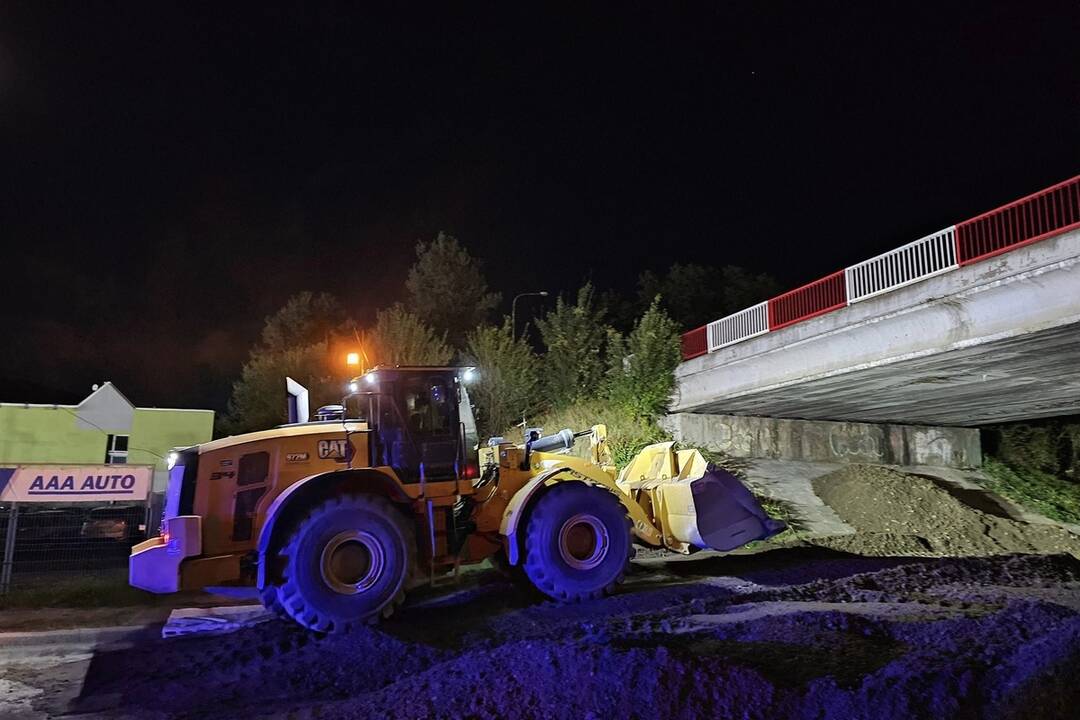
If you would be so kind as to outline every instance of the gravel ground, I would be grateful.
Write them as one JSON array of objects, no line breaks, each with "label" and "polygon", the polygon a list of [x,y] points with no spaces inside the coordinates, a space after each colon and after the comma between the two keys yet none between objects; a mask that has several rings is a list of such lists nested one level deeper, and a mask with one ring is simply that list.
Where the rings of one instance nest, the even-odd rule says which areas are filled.
[{"label": "gravel ground", "polygon": [[62,681],[30,664],[0,670],[0,707],[5,685],[32,719],[85,711],[97,718],[480,718],[992,718],[1074,718],[1080,695],[1080,567],[1076,538],[1057,527],[1017,523],[978,498],[960,497],[930,479],[881,468],[849,468],[815,480],[815,490],[859,533],[745,554],[639,561],[618,595],[578,605],[557,605],[516,586],[495,571],[470,572],[460,588],[414,594],[399,614],[382,625],[339,636],[314,636],[282,621],[267,622],[222,636],[140,641],[128,647],[97,649],[89,658],[77,699],[57,688]]},{"label": "gravel ground", "polygon": [[[228,635],[145,642],[134,647],[96,653],[90,662],[80,699],[66,710],[106,710],[102,717],[172,718],[303,717],[350,718],[822,718],[1018,718],[1038,706],[1041,720],[1071,717],[1080,696],[1080,562],[1068,555],[950,559],[853,557],[822,548],[796,547],[758,554],[652,564],[632,575],[621,594],[572,607],[539,600],[492,571],[472,576],[466,588],[406,607],[400,616],[380,627],[320,638],[281,622],[266,623]],[[31,676],[12,676],[13,680],[32,686]]]}]

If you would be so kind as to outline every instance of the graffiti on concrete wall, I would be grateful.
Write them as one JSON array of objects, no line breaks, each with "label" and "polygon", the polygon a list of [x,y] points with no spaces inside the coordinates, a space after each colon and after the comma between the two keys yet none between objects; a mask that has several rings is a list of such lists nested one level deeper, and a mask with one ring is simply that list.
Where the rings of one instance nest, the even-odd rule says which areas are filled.
[{"label": "graffiti on concrete wall", "polygon": [[[948,466],[953,464],[954,456],[954,445],[950,438],[938,433],[930,431],[916,431],[914,435],[914,453],[913,462],[917,464],[943,465]],[[963,461],[964,457],[957,457],[956,460]],[[963,456],[962,450],[956,454]]]},{"label": "graffiti on concrete wall", "polygon": [[753,434],[742,428],[734,426],[730,422],[722,420],[712,420],[701,437],[707,438],[707,445],[710,449],[728,454],[737,457],[746,457],[752,455],[753,441]]},{"label": "graffiti on concrete wall", "polygon": [[853,432],[843,429],[834,427],[829,430],[829,443],[830,449],[834,456],[841,459],[851,458],[865,460],[881,460],[884,456],[884,452],[881,446],[881,440],[876,436],[866,432]]}]

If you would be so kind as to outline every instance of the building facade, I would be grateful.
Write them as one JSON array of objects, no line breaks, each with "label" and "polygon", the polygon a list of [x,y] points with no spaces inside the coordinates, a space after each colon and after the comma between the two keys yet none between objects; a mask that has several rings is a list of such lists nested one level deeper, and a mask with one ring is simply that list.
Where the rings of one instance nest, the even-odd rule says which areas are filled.
[{"label": "building facade", "polygon": [[195,445],[212,439],[214,415],[212,410],[148,408],[135,407],[111,382],[105,382],[77,405],[56,405],[17,403],[0,403],[0,466],[27,464],[79,464],[100,465],[117,464],[150,465],[154,467],[152,491],[159,492],[164,490],[168,475],[164,459],[172,447]]}]

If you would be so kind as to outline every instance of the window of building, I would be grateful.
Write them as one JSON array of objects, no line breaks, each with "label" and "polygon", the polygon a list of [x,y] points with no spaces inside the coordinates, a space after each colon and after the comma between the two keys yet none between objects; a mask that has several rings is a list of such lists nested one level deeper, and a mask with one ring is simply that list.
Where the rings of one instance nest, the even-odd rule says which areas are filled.
[{"label": "window of building", "polygon": [[104,463],[108,464],[126,464],[128,461],[128,446],[129,436],[108,434],[107,439],[107,444]]}]

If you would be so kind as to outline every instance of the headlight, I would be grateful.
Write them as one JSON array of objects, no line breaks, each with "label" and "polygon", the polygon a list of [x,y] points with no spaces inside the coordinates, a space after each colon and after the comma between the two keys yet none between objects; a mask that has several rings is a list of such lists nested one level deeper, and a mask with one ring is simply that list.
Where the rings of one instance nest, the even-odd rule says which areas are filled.
[{"label": "headlight", "polygon": [[179,453],[174,451],[170,451],[167,455],[165,459],[165,463],[168,470],[172,470],[176,464],[179,458]]},{"label": "headlight", "polygon": [[478,375],[478,373],[475,368],[470,368],[465,369],[462,375],[462,381],[466,383],[470,383],[476,379]]},{"label": "headlight", "polygon": [[359,386],[357,382],[353,382],[348,385],[348,391],[352,393],[357,393],[359,390]]}]

